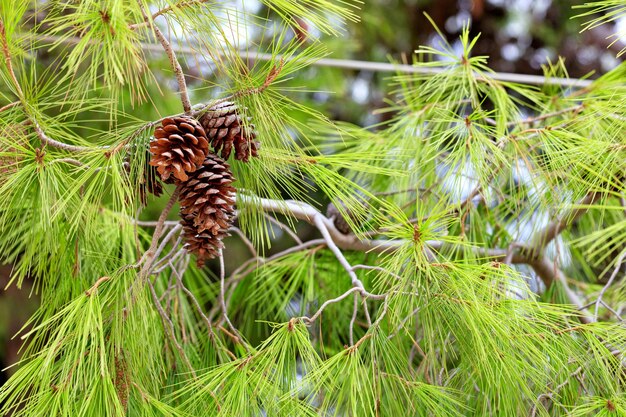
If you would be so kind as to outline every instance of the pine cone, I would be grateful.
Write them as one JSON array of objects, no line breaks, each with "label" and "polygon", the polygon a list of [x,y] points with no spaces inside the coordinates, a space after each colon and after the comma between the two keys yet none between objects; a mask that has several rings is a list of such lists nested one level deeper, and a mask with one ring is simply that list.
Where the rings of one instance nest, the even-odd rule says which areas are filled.
[{"label": "pine cone", "polygon": [[163,119],[162,126],[157,128],[154,133],[155,139],[150,142],[150,150],[153,156],[149,164],[156,167],[162,179],[167,181],[172,173],[177,180],[184,181],[188,179],[187,173],[194,172],[203,162],[208,153],[208,142],[205,131],[198,121],[187,116],[168,118]]},{"label": "pine cone", "polygon": [[150,159],[148,149],[144,147],[140,147],[136,144],[131,146],[124,159],[123,166],[125,170],[130,176],[131,172],[131,160],[137,156],[140,148],[147,154],[144,158],[145,163],[138,176],[136,187],[142,205],[147,205],[147,193],[150,193],[158,197],[163,193],[163,187],[158,177],[156,169],[148,163]]},{"label": "pine cone", "polygon": [[200,267],[204,266],[206,260],[217,257],[220,249],[224,247],[222,239],[229,235],[225,232],[219,233],[215,235],[207,231],[199,233],[196,226],[194,225],[195,219],[195,215],[183,215],[181,222],[183,226],[183,238],[185,242],[184,248],[189,252],[195,254],[197,265]]},{"label": "pine cone", "polygon": [[221,240],[228,235],[227,231],[234,221],[235,188],[231,185],[234,180],[227,163],[217,156],[209,154],[201,167],[191,174],[181,189],[180,198],[181,208],[180,210],[187,250],[197,255],[199,265],[203,264],[205,259],[215,257],[222,246]]},{"label": "pine cone", "polygon": [[253,129],[252,125],[247,126],[243,124],[240,116],[238,107],[233,102],[223,102],[212,107],[200,118],[200,122],[207,132],[209,140],[216,154],[220,153],[223,159],[228,160],[234,144],[235,150],[235,159],[248,162],[250,155],[254,157],[258,156],[258,148],[259,144],[256,140],[256,134]]}]

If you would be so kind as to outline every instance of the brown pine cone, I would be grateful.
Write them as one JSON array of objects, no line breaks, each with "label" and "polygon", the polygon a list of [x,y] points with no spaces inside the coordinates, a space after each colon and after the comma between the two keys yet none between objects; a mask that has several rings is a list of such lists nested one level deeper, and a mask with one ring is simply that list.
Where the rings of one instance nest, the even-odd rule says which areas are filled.
[{"label": "brown pine cone", "polygon": [[200,121],[203,126],[207,131],[207,135],[215,153],[220,155],[227,161],[234,145],[236,159],[248,162],[250,155],[254,157],[258,156],[258,148],[259,144],[256,140],[256,136],[253,125],[244,125],[239,115],[240,111],[237,105],[231,102],[224,102],[214,106],[201,116]]},{"label": "brown pine cone", "polygon": [[194,224],[200,233],[207,230],[214,234],[218,233],[222,229],[228,229],[232,223],[232,219],[234,215],[235,189],[231,185],[234,180],[227,163],[215,155],[209,154],[200,168],[190,175],[189,180],[184,183],[180,194],[181,214],[195,214]]},{"label": "brown pine cone", "polygon": [[195,220],[195,215],[183,215],[181,222],[183,226],[183,238],[185,242],[184,248],[190,253],[193,253],[196,257],[196,262],[199,267],[204,266],[206,260],[214,258],[219,255],[219,250],[224,247],[222,239],[230,234],[224,231],[214,235],[207,231],[199,232],[194,224]]},{"label": "brown pine cone", "polygon": [[168,180],[171,174],[180,181],[186,181],[188,177],[187,173],[194,172],[203,162],[208,153],[208,142],[205,131],[198,121],[188,116],[179,116],[181,117],[166,118],[162,120],[162,126],[157,128],[154,133],[155,139],[150,142],[150,150],[153,156],[149,164],[156,167],[163,180]]},{"label": "brown pine cone", "polygon": [[220,158],[210,153],[201,167],[189,175],[189,179],[183,184],[179,198],[181,206],[180,210],[187,250],[197,255],[199,265],[203,264],[204,259],[216,257],[222,245],[221,240],[228,235],[228,230],[234,221],[235,188],[231,185],[234,181],[229,165]]}]

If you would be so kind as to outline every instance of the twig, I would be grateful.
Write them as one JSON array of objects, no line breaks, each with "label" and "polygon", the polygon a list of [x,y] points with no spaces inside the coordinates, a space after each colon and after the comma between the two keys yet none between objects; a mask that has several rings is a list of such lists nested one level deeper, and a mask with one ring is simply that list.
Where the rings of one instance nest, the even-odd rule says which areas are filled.
[{"label": "twig", "polygon": [[225,302],[224,293],[225,285],[224,287],[225,277],[225,270],[223,253],[222,249],[219,249],[220,276],[220,287],[219,300],[218,300],[222,310],[222,315],[224,320],[228,325],[231,330],[236,336],[238,339],[240,344],[242,344],[247,351],[249,351],[247,345],[242,337],[239,332],[232,323],[228,316],[227,308]]},{"label": "twig", "polygon": [[546,286],[547,287],[551,286],[554,281],[558,282],[562,287],[569,301],[581,311],[581,315],[579,317],[580,321],[586,324],[596,322],[593,316],[584,306],[584,304],[578,295],[570,288],[565,275],[558,267],[545,256],[543,256],[538,259],[528,263],[541,278]]},{"label": "twig", "polygon": [[[565,380],[565,381],[558,385],[552,392],[548,393],[542,393],[537,399],[533,407],[531,412],[530,417],[536,417],[538,409],[538,405],[540,404],[543,399],[548,400],[552,400],[555,393],[557,393],[564,387],[568,384],[570,379],[577,376],[582,370],[582,367],[578,367],[575,371],[570,374]],[[546,409],[549,404],[542,404]]]},{"label": "twig", "polygon": [[156,250],[161,235],[164,229],[165,222],[172,208],[176,202],[182,186],[179,184],[170,197],[157,222],[150,247],[144,254],[137,264],[142,266],[142,267],[139,273],[140,280],[144,279],[148,276],[152,265],[157,254]]},{"label": "twig", "polygon": [[[165,248],[165,247],[177,232],[178,232],[182,229],[182,225],[179,223],[171,229],[168,233],[162,240],[159,246],[155,252],[154,254],[154,258],[157,259],[160,254],[162,253]],[[174,245],[174,247],[171,251],[175,250],[177,245]],[[163,232],[165,228],[163,226]],[[160,262],[160,260],[156,262]]]},{"label": "twig", "polygon": [[618,321],[623,322],[624,322],[624,320],[618,312],[610,306],[604,301],[602,299],[601,303],[604,307],[616,317]]},{"label": "twig", "polygon": [[359,264],[357,265],[353,265],[352,268],[354,270],[360,269],[369,270],[375,270],[390,275],[399,280],[403,279],[397,274],[391,272],[384,268],[378,266],[374,266]]},{"label": "twig", "polygon": [[17,106],[20,105],[20,101],[15,101],[13,102],[8,104],[0,108],[0,113],[5,111],[9,109]]},{"label": "twig", "polygon": [[157,261],[151,269],[152,270],[151,274],[156,275],[160,273],[167,268],[169,263],[176,262],[181,255],[187,252],[185,248],[178,248],[182,241],[182,236],[179,236],[173,245],[171,250],[165,255]]},{"label": "twig", "polygon": [[41,142],[45,145],[64,150],[72,152],[86,152],[100,150],[109,148],[107,146],[89,147],[73,145],[61,142],[53,139],[46,135],[45,133],[33,116],[30,115],[28,116],[32,123],[34,130]]},{"label": "twig", "polygon": [[184,74],[181,66],[176,56],[176,54],[169,41],[167,40],[162,32],[154,22],[150,20],[144,9],[142,2],[138,1],[140,7],[146,23],[151,26],[154,33],[157,39],[160,43],[168,56],[171,65],[176,77],[178,84],[183,108],[186,114],[191,114],[191,110],[192,108],[188,93]]},{"label": "twig", "polygon": [[[185,1],[182,1],[170,6],[163,8],[152,14],[151,20],[155,20],[158,16],[164,15],[175,9],[182,9],[182,8],[198,4],[202,4],[207,2],[211,0],[189,0]],[[130,30],[135,30],[142,27],[148,26],[147,21],[142,23],[133,24],[129,25]]]},{"label": "twig", "polygon": [[[533,238],[534,247],[531,249],[534,255],[540,253],[543,248],[554,239],[568,226],[588,211],[588,207],[581,207],[569,211],[556,220],[552,222],[536,233]],[[598,192],[589,192],[583,199],[579,201],[577,205],[582,206],[587,206],[592,204],[599,200],[602,194]]]},{"label": "twig", "polygon": [[351,319],[349,323],[349,341],[351,346],[354,346],[354,325],[357,317],[358,307],[358,296],[355,292],[353,299],[353,311]]},{"label": "twig", "polygon": [[623,260],[626,256],[626,251],[625,251],[617,258],[615,267],[609,279],[606,284],[602,289],[599,294],[595,303],[594,317],[597,321],[598,315],[599,307],[602,302],[602,299],[604,295],[613,282],[621,268]]},{"label": "twig", "polygon": [[232,226],[228,229],[234,232],[239,236],[241,240],[245,245],[248,249],[253,257],[258,257],[258,254],[253,244],[250,240],[238,227]]},{"label": "twig", "polygon": [[[310,60],[307,64],[315,66],[341,68],[346,69],[362,71],[418,74],[429,75],[440,74],[449,70],[445,68],[436,68],[420,66],[404,65],[382,62],[361,61],[357,60],[324,58],[315,60]],[[578,79],[574,78],[548,77],[533,75],[502,72],[489,73],[491,79],[498,81],[535,85],[558,85],[566,87],[583,88],[592,85],[593,80]],[[278,58],[288,62],[294,58],[247,50],[236,51],[241,58],[257,61],[274,61]],[[35,38],[44,41],[77,44],[82,40],[77,37],[66,38],[61,36],[39,35]],[[197,55],[197,49],[190,46],[179,46],[171,48],[177,53],[188,55]],[[140,43],[141,49],[148,51],[158,51],[162,49],[159,45],[147,43]],[[476,74],[476,80],[485,81],[484,77]]]},{"label": "twig", "polygon": [[392,339],[395,335],[399,333],[399,331],[403,329],[407,321],[411,319],[414,315],[418,313],[421,307],[417,307],[408,315],[403,319],[402,319],[400,323],[396,328],[388,337],[388,339]]},{"label": "twig", "polygon": [[[134,222],[139,226],[144,227],[155,227],[160,223],[157,221],[140,221],[138,220]],[[163,222],[163,224],[165,228],[175,226],[181,223],[180,222],[175,220],[174,220],[170,221],[167,221]]]},{"label": "twig", "polygon": [[163,322],[164,329],[173,344],[178,352],[180,357],[190,371],[190,372],[195,380],[197,377],[195,370],[192,365],[179,342],[178,341],[175,336],[174,324],[164,311],[162,306],[160,303],[157,295],[151,280],[147,280],[152,295],[153,301],[158,312]]},{"label": "twig", "polygon": [[[93,148],[72,145],[59,142],[48,137],[43,131],[35,118],[30,111],[23,91],[15,73],[13,68],[11,55],[6,35],[6,29],[3,20],[0,18],[0,42],[9,76],[14,84],[19,103],[21,103],[28,118],[32,124],[37,135],[43,144],[70,151],[76,151],[76,152],[93,150]],[[10,104],[13,106],[14,102]]]},{"label": "twig", "polygon": [[269,221],[284,231],[295,241],[299,244],[302,244],[302,240],[298,237],[299,236],[290,229],[287,225],[279,221],[275,218],[271,216],[266,213],[264,213],[264,217]]},{"label": "twig", "polygon": [[95,292],[102,283],[110,280],[111,278],[108,276],[103,276],[98,279],[89,289],[85,291],[85,296],[89,297]]},{"label": "twig", "polygon": [[556,111],[539,115],[521,120],[512,121],[507,123],[507,127],[517,126],[523,124],[530,124],[547,119],[552,117],[556,117],[567,113],[574,112],[578,112],[584,108],[584,104],[583,103]]},{"label": "twig", "polygon": [[[65,163],[79,167],[87,169],[91,168],[86,164],[78,160],[71,158],[58,158],[60,159],[55,159],[49,162],[52,164],[53,163]],[[96,169],[99,170],[99,168]]]},{"label": "twig", "polygon": [[206,324],[210,338],[215,336],[212,324],[204,312],[200,304],[197,299],[194,295],[184,284],[182,279],[182,275],[175,269],[174,265],[170,262],[169,264],[177,279],[178,284],[184,293],[188,296],[195,308],[198,313]]},{"label": "twig", "polygon": [[316,321],[326,308],[330,305],[341,301],[346,298],[349,296],[349,295],[361,290],[357,287],[353,287],[341,295],[337,297],[332,299],[326,300],[314,314],[310,317],[305,316],[301,318],[305,324],[309,325]]}]

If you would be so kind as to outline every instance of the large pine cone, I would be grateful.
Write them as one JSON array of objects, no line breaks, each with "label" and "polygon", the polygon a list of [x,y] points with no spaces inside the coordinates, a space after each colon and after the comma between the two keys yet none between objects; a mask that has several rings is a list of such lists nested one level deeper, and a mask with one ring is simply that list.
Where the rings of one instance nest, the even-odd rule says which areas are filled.
[{"label": "large pine cone", "polygon": [[149,164],[157,167],[162,179],[167,180],[172,173],[175,178],[181,181],[186,181],[188,177],[187,173],[194,172],[203,162],[208,153],[208,142],[205,131],[198,121],[188,116],[179,116],[181,117],[166,118],[162,120],[162,126],[157,128],[154,133],[155,139],[150,142],[150,150],[153,156]]},{"label": "large pine cone", "polygon": [[233,102],[223,102],[212,107],[204,114],[201,116],[200,121],[207,132],[209,140],[216,154],[220,154],[227,161],[234,145],[236,159],[248,162],[250,155],[254,157],[258,156],[258,148],[259,144],[256,140],[256,134],[253,129],[255,126],[243,124],[239,114],[239,109]]},{"label": "large pine cone", "polygon": [[228,230],[234,221],[235,188],[231,185],[234,180],[228,164],[215,155],[209,154],[201,167],[189,175],[189,179],[182,186],[180,196],[180,209],[187,251],[197,254],[198,264],[202,265],[205,259],[216,257],[222,245],[221,240],[228,235]]}]

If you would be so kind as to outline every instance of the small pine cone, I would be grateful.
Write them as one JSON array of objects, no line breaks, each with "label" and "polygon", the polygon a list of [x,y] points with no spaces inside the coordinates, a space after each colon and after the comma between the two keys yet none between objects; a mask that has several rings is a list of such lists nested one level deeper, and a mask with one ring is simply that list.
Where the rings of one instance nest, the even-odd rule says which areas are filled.
[{"label": "small pine cone", "polygon": [[[147,148],[141,148],[148,154],[145,158],[146,162],[140,174],[136,188],[142,205],[147,205],[147,194],[150,193],[158,197],[163,193],[163,187],[155,168],[149,164],[149,153]],[[131,173],[131,160],[137,155],[139,147],[136,145],[132,145],[124,158],[123,166],[126,172],[130,175]]]},{"label": "small pine cone", "polygon": [[155,139],[150,142],[150,150],[153,156],[149,164],[156,167],[163,180],[168,180],[171,174],[180,181],[187,181],[188,177],[187,173],[194,172],[203,162],[208,153],[208,142],[205,131],[198,121],[187,116],[168,118],[163,119],[162,126],[156,129],[154,135]]},{"label": "small pine cone", "polygon": [[182,186],[180,196],[181,209],[180,209],[187,251],[197,254],[198,264],[202,265],[205,259],[214,258],[222,246],[221,240],[228,235],[227,232],[234,220],[235,188],[231,185],[234,180],[227,163],[215,155],[209,154],[201,167],[196,170]]},{"label": "small pine cone", "polygon": [[248,162],[250,155],[257,158],[259,144],[256,140],[256,134],[252,125],[247,126],[243,124],[240,116],[238,107],[233,102],[224,102],[211,107],[199,120],[207,132],[209,140],[216,154],[220,153],[223,159],[228,160],[234,144],[235,150],[235,159]]}]

